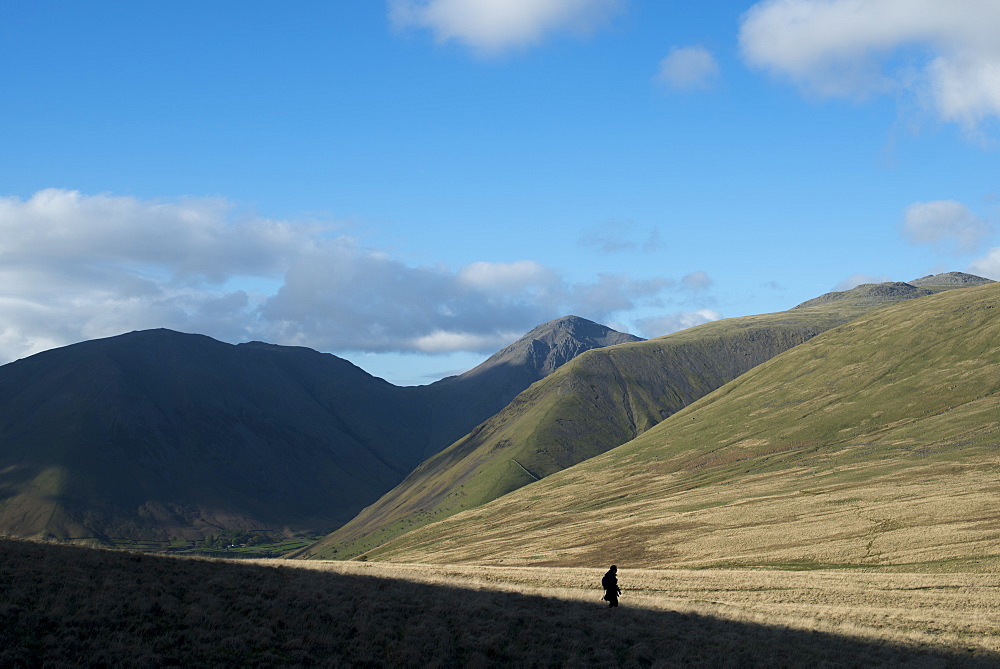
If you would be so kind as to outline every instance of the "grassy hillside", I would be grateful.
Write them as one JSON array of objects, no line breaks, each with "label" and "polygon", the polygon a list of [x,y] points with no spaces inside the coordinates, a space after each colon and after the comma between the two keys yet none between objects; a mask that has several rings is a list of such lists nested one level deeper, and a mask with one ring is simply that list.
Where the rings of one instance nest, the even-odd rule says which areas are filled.
[{"label": "grassy hillside", "polygon": [[520,393],[536,381],[547,376],[583,352],[597,348],[643,340],[630,334],[618,332],[600,324],[575,316],[566,316],[540,325],[472,369],[460,375],[446,378],[418,389],[431,408],[431,432],[424,458],[437,453],[501,410]]},{"label": "grassy hillside", "polygon": [[942,566],[996,564],[1000,557],[1000,508],[996,504],[1000,469],[1000,283],[930,295],[868,313],[777,356],[612,451],[528,485],[489,504],[417,529],[367,553],[367,559],[407,562],[555,565],[617,562],[635,567],[755,565],[836,566],[905,565]]},{"label": "grassy hillside", "polygon": [[138,667],[435,666],[855,666],[862,658],[866,666],[996,666],[997,619],[987,613],[995,601],[996,576],[970,574],[945,576],[801,574],[762,572],[624,572],[622,607],[610,612],[600,601],[595,582],[603,570],[386,568],[370,564],[273,561],[260,564],[174,558],[0,539],[0,667],[134,666]]},{"label": "grassy hillside", "polygon": [[585,352],[515,398],[506,408],[449,447],[427,460],[400,484],[337,531],[299,554],[306,557],[343,559],[359,555],[403,533],[482,504],[634,439],[677,411],[774,356],[852,318],[882,306],[932,294],[905,283],[862,286],[849,291],[829,295],[785,312],[717,321],[650,341],[629,343]]}]

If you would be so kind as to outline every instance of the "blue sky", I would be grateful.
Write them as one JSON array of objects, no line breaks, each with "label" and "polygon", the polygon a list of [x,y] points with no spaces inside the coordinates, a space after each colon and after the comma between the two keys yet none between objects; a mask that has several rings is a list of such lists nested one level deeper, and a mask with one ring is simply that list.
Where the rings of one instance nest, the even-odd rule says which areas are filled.
[{"label": "blue sky", "polygon": [[652,0],[415,0],[266,3],[40,2],[6,7],[0,25],[0,363],[77,341],[156,326],[198,332],[231,342],[257,339],[333,352],[394,383],[418,384],[466,369],[539,323],[571,312],[648,338],[713,319],[782,310],[829,290],[954,270],[1000,279],[1000,132],[1000,4],[987,0],[798,0],[691,2]]}]

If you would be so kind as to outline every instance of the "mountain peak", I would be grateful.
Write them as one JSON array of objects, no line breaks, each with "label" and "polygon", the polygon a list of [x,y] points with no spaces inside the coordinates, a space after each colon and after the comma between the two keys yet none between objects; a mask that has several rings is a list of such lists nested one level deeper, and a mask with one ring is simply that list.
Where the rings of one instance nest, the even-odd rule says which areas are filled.
[{"label": "mountain peak", "polygon": [[989,279],[961,272],[947,272],[933,275],[929,275],[909,282],[912,285],[936,292],[952,289],[994,283]]},{"label": "mountain peak", "polygon": [[538,378],[542,378],[584,351],[622,343],[642,341],[642,339],[633,335],[616,331],[608,327],[587,319],[572,315],[568,315],[541,324],[510,345],[495,354],[462,377],[477,375],[488,369],[501,365],[513,365],[530,367],[539,373]]},{"label": "mountain peak", "polygon": [[849,290],[830,292],[797,305],[794,309],[805,308],[837,302],[850,302],[861,306],[886,305],[931,294],[935,291],[902,282],[886,282],[875,284],[861,284]]},{"label": "mountain peak", "polygon": [[547,376],[579,354],[592,349],[641,340],[633,335],[619,332],[600,324],[577,316],[569,315],[541,324],[476,367],[460,375],[446,378],[431,385],[434,389],[437,420],[434,433],[429,441],[429,455],[469,432],[469,426],[464,422],[457,422],[459,416],[471,420],[475,426],[501,410],[516,396],[535,382]]},{"label": "mountain peak", "polygon": [[927,276],[907,282],[887,282],[875,284],[861,284],[849,290],[830,292],[797,305],[795,309],[810,307],[839,301],[850,302],[860,306],[886,305],[947,290],[994,283],[992,280],[961,272],[948,272]]}]

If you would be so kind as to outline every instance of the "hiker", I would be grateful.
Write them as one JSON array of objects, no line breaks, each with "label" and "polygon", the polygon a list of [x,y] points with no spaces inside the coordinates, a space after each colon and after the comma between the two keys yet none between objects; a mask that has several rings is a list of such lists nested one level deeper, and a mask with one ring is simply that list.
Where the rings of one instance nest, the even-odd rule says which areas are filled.
[{"label": "hiker", "polygon": [[612,565],[602,579],[601,584],[605,591],[604,600],[609,602],[609,608],[613,608],[618,606],[618,598],[621,593],[621,589],[618,585],[617,574],[617,565]]}]

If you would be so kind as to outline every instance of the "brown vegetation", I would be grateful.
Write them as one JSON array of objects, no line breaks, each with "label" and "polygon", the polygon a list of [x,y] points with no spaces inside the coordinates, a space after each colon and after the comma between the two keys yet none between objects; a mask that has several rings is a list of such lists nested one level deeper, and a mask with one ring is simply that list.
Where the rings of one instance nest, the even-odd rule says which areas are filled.
[{"label": "brown vegetation", "polygon": [[[989,666],[997,662],[996,583],[984,575],[909,582],[902,577],[863,575],[855,584],[840,575],[737,572],[633,572],[623,569],[624,607],[611,611],[603,606],[597,584],[604,567],[585,570],[435,568],[349,563],[236,562],[166,557],[0,539],[0,666],[333,666]],[[839,616],[848,622],[850,610],[870,606],[857,626],[839,625],[826,612],[833,596]],[[920,620],[924,631],[907,630],[903,620]]]}]

